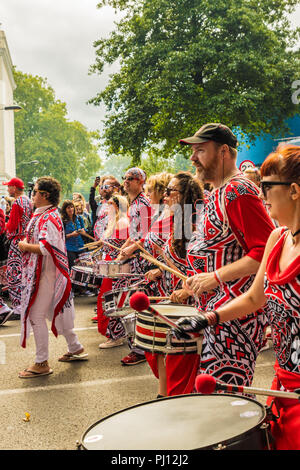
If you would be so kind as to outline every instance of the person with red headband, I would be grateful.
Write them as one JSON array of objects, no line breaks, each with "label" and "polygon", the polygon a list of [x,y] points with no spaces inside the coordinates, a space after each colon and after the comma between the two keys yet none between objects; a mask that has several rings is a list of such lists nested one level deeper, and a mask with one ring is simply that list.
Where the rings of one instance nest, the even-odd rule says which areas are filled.
[{"label": "person with red headband", "polygon": [[[180,140],[181,145],[191,145],[192,153],[190,158],[196,168],[197,175],[200,180],[212,184],[213,190],[208,194],[196,229],[187,249],[187,254],[189,278],[185,286],[193,293],[201,310],[215,310],[249,289],[261,262],[266,242],[274,227],[259,197],[259,188],[239,171],[236,164],[238,143],[235,135],[228,127],[220,123],[209,123],[204,125],[192,136]],[[254,311],[250,316],[205,329],[199,369],[198,373],[212,374],[216,378],[231,384],[248,386],[252,383],[256,359],[264,343],[264,335],[266,316]]]},{"label": "person with red headband", "polygon": [[7,237],[10,242],[10,246],[8,254],[6,275],[8,284],[8,290],[13,313],[6,313],[10,317],[5,317],[0,320],[0,326],[8,320],[20,320],[20,314],[21,289],[22,271],[22,255],[18,245],[19,241],[24,237],[26,227],[28,224],[32,215],[32,205],[30,200],[24,193],[24,184],[22,180],[18,178],[12,178],[10,181],[1,183],[8,187],[8,192],[10,197],[14,197],[15,199],[11,209],[9,219],[5,228]]},{"label": "person with red headband", "polygon": [[[271,389],[292,392],[300,387],[300,147],[295,145],[281,145],[267,157],[261,168],[261,187],[263,196],[271,217],[278,221],[280,226],[273,231],[269,237],[265,248],[263,257],[254,281],[247,291],[222,307],[220,304],[213,312],[208,310],[198,317],[193,318],[188,326],[183,318],[178,323],[188,332],[198,332],[205,328],[220,328],[227,323],[251,316],[253,311],[257,311],[266,303],[268,319],[272,329],[272,337],[276,358],[275,367],[275,375]],[[276,419],[271,422],[271,431],[274,438],[276,450],[300,450],[300,400],[284,398],[270,397],[266,403],[271,406]],[[176,331],[176,335],[181,333]]]}]

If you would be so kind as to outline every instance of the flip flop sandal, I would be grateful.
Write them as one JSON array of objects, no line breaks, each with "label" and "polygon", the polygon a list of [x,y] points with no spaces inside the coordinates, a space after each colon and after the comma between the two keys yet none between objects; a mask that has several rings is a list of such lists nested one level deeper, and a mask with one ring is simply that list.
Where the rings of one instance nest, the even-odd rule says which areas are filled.
[{"label": "flip flop sandal", "polygon": [[81,354],[75,354],[67,353],[58,359],[59,362],[69,362],[76,361],[87,360],[88,356],[88,354],[87,353]]},{"label": "flip flop sandal", "polygon": [[46,372],[37,372],[30,369],[24,369],[23,373],[24,372],[28,374],[26,375],[21,372],[18,375],[19,378],[34,378],[36,377],[49,375],[53,373],[53,371],[52,369],[48,369],[50,370]]}]

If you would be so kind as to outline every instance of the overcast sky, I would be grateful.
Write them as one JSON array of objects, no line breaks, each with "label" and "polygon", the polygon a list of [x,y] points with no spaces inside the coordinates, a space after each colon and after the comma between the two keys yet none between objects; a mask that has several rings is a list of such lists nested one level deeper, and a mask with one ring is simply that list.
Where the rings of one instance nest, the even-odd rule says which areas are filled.
[{"label": "overcast sky", "polygon": [[[70,120],[80,120],[90,131],[100,128],[104,113],[104,108],[87,105],[86,101],[96,95],[100,90],[105,88],[108,78],[108,72],[101,76],[88,74],[89,67],[93,64],[95,56],[94,41],[100,38],[105,37],[114,29],[114,21],[117,19],[112,9],[108,7],[97,9],[98,0],[0,0],[0,28],[5,32],[13,64],[21,71],[46,78],[55,91],[57,98],[67,103],[68,112]],[[300,6],[292,19],[292,24],[300,26]]]},{"label": "overcast sky", "polygon": [[95,8],[99,0],[0,0],[0,17],[1,29],[5,32],[13,64],[21,71],[46,78],[55,91],[57,98],[67,103],[68,115],[71,120],[78,120],[91,130],[99,128],[104,115],[104,108],[86,104],[87,100],[95,96],[99,90],[104,88],[108,78],[108,72],[101,76],[95,74],[88,75],[89,67],[94,63],[95,55],[94,41],[109,34],[114,28],[115,15],[113,10],[107,7],[100,9]]}]

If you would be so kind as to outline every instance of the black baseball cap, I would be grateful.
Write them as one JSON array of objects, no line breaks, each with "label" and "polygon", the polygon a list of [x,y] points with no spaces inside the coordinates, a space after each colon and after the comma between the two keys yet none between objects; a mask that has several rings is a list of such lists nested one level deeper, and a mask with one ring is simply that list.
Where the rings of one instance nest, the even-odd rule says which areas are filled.
[{"label": "black baseball cap", "polygon": [[231,147],[236,148],[238,144],[237,137],[233,133],[230,128],[220,123],[207,123],[200,128],[193,136],[189,137],[179,140],[180,143],[184,145],[188,145],[207,142],[210,141],[214,141],[218,143],[225,144]]}]

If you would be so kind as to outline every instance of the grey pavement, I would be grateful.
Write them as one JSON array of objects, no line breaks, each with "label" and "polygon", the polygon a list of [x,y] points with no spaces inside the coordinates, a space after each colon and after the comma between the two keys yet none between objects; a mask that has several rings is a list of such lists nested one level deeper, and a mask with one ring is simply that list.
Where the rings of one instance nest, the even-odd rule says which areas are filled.
[{"label": "grey pavement", "polygon": [[[119,360],[130,352],[126,343],[120,347],[104,350],[99,349],[99,343],[106,339],[98,333],[97,326],[91,322],[96,304],[96,297],[77,297],[75,301],[76,309],[75,330],[89,355],[88,361],[65,363],[58,362],[58,358],[67,351],[64,337],[55,338],[50,332],[50,365],[54,371],[53,375],[31,379],[19,379],[17,373],[33,363],[35,350],[33,336],[29,338],[26,349],[20,348],[19,321],[8,321],[0,330],[0,370],[1,378],[0,393],[1,437],[0,450],[76,450],[76,441],[80,441],[83,435],[89,427],[106,416],[134,405],[155,399],[157,392],[157,383],[147,363],[142,363],[135,366],[123,367]],[[274,354],[272,349],[261,353],[258,359],[253,387],[270,388],[273,375]],[[257,396],[257,400],[264,404],[267,397]],[[24,421],[25,413],[30,413],[30,421]]]}]

